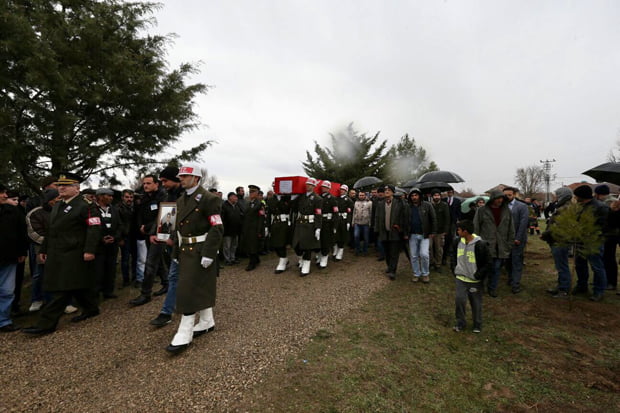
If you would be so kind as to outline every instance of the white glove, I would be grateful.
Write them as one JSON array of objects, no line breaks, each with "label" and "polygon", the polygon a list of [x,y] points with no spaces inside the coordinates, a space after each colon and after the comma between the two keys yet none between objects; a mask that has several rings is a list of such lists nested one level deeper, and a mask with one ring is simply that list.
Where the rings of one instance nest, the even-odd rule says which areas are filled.
[{"label": "white glove", "polygon": [[265,228],[264,235],[266,238],[269,236],[269,229],[267,228]]},{"label": "white glove", "polygon": [[320,241],[320,237],[321,229],[319,228],[315,230],[315,238],[318,240],[316,241]]},{"label": "white glove", "polygon": [[346,227],[347,229],[348,232],[350,229],[350,225],[348,222]]},{"label": "white glove", "polygon": [[212,264],[214,260],[210,258],[206,257],[202,257],[201,262],[201,266],[206,269],[207,268]]},{"label": "white glove", "polygon": [[180,263],[179,262],[177,258],[173,258],[172,261],[176,264]]},{"label": "white glove", "polygon": [[337,233],[337,229],[335,228],[334,227],[333,233],[336,234]]}]

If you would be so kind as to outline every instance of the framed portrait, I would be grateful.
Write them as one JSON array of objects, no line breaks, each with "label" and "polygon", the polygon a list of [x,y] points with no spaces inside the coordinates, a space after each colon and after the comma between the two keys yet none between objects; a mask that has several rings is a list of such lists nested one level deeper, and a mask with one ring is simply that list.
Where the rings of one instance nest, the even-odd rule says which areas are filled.
[{"label": "framed portrait", "polygon": [[160,204],[158,216],[157,221],[158,224],[157,229],[157,241],[167,241],[175,231],[176,214],[177,212],[176,202],[161,202]]}]

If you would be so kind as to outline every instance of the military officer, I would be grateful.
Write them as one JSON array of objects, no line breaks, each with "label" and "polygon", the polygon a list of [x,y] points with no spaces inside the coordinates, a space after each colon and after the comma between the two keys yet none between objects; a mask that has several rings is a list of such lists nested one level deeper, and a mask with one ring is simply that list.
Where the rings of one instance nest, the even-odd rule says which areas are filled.
[{"label": "military officer", "polygon": [[265,209],[264,205],[259,198],[259,194],[260,188],[255,185],[249,185],[249,200],[246,205],[242,227],[242,238],[243,248],[249,257],[249,263],[245,270],[250,271],[254,270],[260,262],[259,254],[261,245],[260,240],[264,237],[265,231]]},{"label": "military officer", "polygon": [[279,258],[278,264],[275,270],[276,275],[285,271],[289,263],[287,256],[286,246],[290,243],[291,225],[291,197],[288,195],[275,195],[266,199],[267,205],[267,219],[268,229],[271,236],[271,246],[275,251]]},{"label": "military officer", "polygon": [[331,182],[326,180],[321,182],[321,196],[323,200],[322,209],[322,227],[320,240],[321,246],[320,252],[317,256],[318,266],[322,269],[327,268],[328,258],[331,251],[335,244],[336,239],[335,235],[337,226],[340,219],[338,205],[336,198],[332,196],[330,192],[331,188]]},{"label": "military officer", "polygon": [[80,187],[81,177],[72,173],[61,173],[56,183],[61,200],[56,203],[50,212],[50,225],[40,250],[39,259],[45,266],[44,290],[52,295],[52,300],[42,308],[35,326],[23,329],[24,333],[36,335],[48,334],[55,331],[57,324],[67,305],[74,299],[82,310],[81,314],[72,318],[71,322],[78,322],[99,315],[98,300],[96,290],[96,272],[93,267],[96,252],[101,236],[101,220],[98,208],[84,197],[80,196]]},{"label": "military officer", "polygon": [[336,244],[334,247],[334,251],[333,255],[335,260],[338,261],[342,260],[344,252],[344,246],[349,240],[349,231],[352,220],[353,200],[348,196],[349,187],[344,183],[340,188],[340,197],[337,199],[339,219],[337,224],[336,239]]},{"label": "military officer", "polygon": [[[186,349],[193,338],[214,330],[213,308],[216,297],[216,281],[218,270],[217,258],[223,235],[223,227],[220,214],[222,201],[219,197],[209,192],[199,185],[201,177],[200,165],[188,162],[179,169],[179,177],[186,194],[177,198],[177,214],[176,219],[177,239],[172,256],[179,264],[179,278],[177,287],[176,312],[183,314],[176,334],[166,350],[174,354],[179,353]],[[199,321],[195,323],[195,314],[199,313]]]},{"label": "military officer", "polygon": [[300,257],[301,277],[305,276],[310,273],[311,257],[311,251],[320,251],[320,238],[322,222],[322,198],[314,192],[317,181],[313,178],[309,178],[306,182],[306,192],[295,199],[292,205],[292,209],[296,214],[292,245],[298,257]]}]

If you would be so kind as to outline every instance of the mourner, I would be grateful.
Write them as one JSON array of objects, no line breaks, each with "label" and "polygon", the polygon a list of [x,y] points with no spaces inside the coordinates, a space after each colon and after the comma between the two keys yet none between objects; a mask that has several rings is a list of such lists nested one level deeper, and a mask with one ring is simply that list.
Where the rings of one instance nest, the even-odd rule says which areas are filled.
[{"label": "mourner", "polygon": [[249,185],[249,199],[246,205],[242,227],[242,239],[244,250],[249,255],[249,262],[246,271],[251,271],[255,269],[260,262],[259,254],[260,250],[260,240],[264,237],[265,229],[265,209],[263,204],[258,197],[260,189],[257,185]]}]

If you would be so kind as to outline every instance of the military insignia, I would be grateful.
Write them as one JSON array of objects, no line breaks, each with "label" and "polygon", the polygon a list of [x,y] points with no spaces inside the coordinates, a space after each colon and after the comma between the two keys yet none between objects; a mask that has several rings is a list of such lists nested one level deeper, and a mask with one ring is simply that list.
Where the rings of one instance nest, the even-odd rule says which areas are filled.
[{"label": "military insignia", "polygon": [[195,199],[198,203],[201,200],[202,196],[201,192],[200,194],[199,192],[195,197]]},{"label": "military insignia", "polygon": [[264,209],[260,209],[259,211],[259,215],[262,216],[266,215],[265,214],[265,210]]},{"label": "military insignia", "polygon": [[218,214],[213,215],[209,216],[209,219],[211,226],[220,225],[222,225],[222,220],[220,215]]},{"label": "military insignia", "polygon": [[70,206],[69,204],[63,211],[64,213],[68,213],[72,208],[71,204]]},{"label": "military insignia", "polygon": [[316,214],[314,215],[320,215],[322,214],[322,210],[320,208],[316,208],[314,213]]},{"label": "military insignia", "polygon": [[101,225],[101,221],[99,217],[91,217],[87,219],[87,223],[89,227],[90,226]]},{"label": "military insignia", "polygon": [[334,213],[338,213],[339,211],[338,206],[333,206],[333,211]]}]

